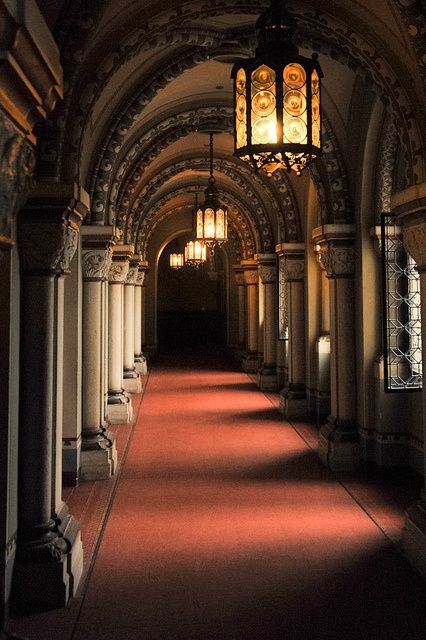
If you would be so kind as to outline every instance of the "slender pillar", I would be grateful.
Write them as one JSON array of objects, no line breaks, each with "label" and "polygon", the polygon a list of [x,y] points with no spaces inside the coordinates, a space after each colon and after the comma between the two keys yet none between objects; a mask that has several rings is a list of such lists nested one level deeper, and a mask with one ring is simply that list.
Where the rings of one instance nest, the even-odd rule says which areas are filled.
[{"label": "slender pillar", "polygon": [[129,270],[124,285],[124,329],[123,352],[123,385],[125,390],[131,393],[140,393],[141,389],[140,377],[136,371],[134,361],[134,295],[135,285],[139,271],[139,256],[134,256],[130,259]]},{"label": "slender pillar", "polygon": [[277,302],[278,306],[277,317],[277,332],[278,336],[277,347],[277,384],[279,388],[288,387],[288,284],[285,279],[285,257],[280,251],[281,245],[277,245],[276,249],[278,261],[278,271]]},{"label": "slender pillar", "polygon": [[133,414],[131,398],[123,389],[123,301],[124,283],[128,275],[130,254],[125,248],[118,246],[113,250],[112,261],[108,275],[109,283],[109,323],[108,346],[108,396],[107,419],[111,424],[123,424],[131,421]]},{"label": "slender pillar", "polygon": [[114,438],[106,430],[103,418],[103,388],[102,373],[104,357],[103,347],[104,341],[103,333],[105,324],[105,320],[103,316],[103,283],[107,277],[112,259],[112,249],[109,243],[92,239],[90,237],[83,242],[82,258],[83,280],[83,330],[82,395],[82,432],[81,477],[84,480],[104,479],[110,477],[115,471],[117,460],[117,455]]},{"label": "slender pillar", "polygon": [[146,263],[142,261],[139,265],[137,277],[135,282],[134,295],[134,364],[136,372],[142,375],[147,375],[147,362],[145,357],[142,352],[142,308],[143,286],[146,270]]},{"label": "slender pillar", "polygon": [[235,280],[237,285],[238,307],[238,344],[235,353],[235,358],[238,360],[242,360],[246,354],[246,334],[245,301],[245,290],[244,275],[242,267],[238,264],[233,266]]},{"label": "slender pillar", "polygon": [[272,391],[277,389],[277,368],[276,359],[277,353],[276,290],[277,267],[275,254],[260,254],[256,256],[259,263],[259,275],[264,288],[264,308],[263,331],[263,361],[259,369],[257,376],[258,386],[263,390]]},{"label": "slender pillar", "polygon": [[79,226],[86,210],[75,200],[61,213],[53,214],[51,208],[29,207],[19,215],[19,247],[21,266],[21,343],[19,473],[18,514],[18,546],[12,593],[12,610],[21,614],[65,605],[69,597],[74,594],[82,573],[82,552],[79,524],[69,515],[65,506],[57,513],[54,497],[56,482],[56,464],[61,463],[56,454],[56,440],[63,436],[54,419],[57,392],[55,376],[61,361],[55,329],[55,317],[58,305],[58,292],[57,279],[68,272],[70,262],[77,247]]},{"label": "slender pillar", "polygon": [[[398,215],[398,222],[403,225],[403,240],[405,248],[416,262],[420,278],[421,312],[422,366],[423,389],[422,393],[423,441],[426,442],[426,391],[425,387],[426,375],[426,181],[397,194],[392,199],[392,212]],[[419,570],[422,575],[426,577],[426,489],[424,484],[423,489],[419,500],[407,510],[402,545],[404,553],[410,562]],[[424,454],[424,476],[426,479],[426,448]]]},{"label": "slender pillar", "polygon": [[304,243],[285,243],[277,246],[277,251],[280,259],[284,259],[284,278],[287,285],[288,325],[288,384],[280,392],[280,409],[287,419],[294,419],[304,417],[307,411],[306,396],[306,381],[305,377],[306,365],[305,328],[305,266]]},{"label": "slender pillar", "polygon": [[253,260],[244,260],[240,263],[243,269],[246,292],[246,320],[247,342],[247,354],[242,363],[243,370],[249,373],[256,373],[259,365],[258,356],[258,325],[259,321],[258,302],[258,272],[257,263]]},{"label": "slender pillar", "polygon": [[355,250],[353,244],[355,233],[354,225],[323,225],[313,231],[313,239],[318,248],[318,256],[327,273],[330,285],[330,379],[331,413],[326,424],[320,429],[319,446],[318,452],[321,459],[333,470],[350,470],[359,466],[360,454],[356,418],[356,389],[355,328],[355,299],[354,282]]},{"label": "slender pillar", "polygon": [[[316,380],[314,393],[315,403],[315,414],[317,421],[323,421],[331,412],[330,385],[330,287],[327,273],[320,259],[318,259],[321,271],[321,331],[316,340]],[[320,251],[319,245],[317,250]]]}]

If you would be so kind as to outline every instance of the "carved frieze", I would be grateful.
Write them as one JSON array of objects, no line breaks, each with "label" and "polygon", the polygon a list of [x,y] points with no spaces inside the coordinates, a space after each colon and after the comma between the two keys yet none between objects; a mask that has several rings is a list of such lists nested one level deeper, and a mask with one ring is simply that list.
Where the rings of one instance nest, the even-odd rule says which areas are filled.
[{"label": "carved frieze", "polygon": [[106,248],[107,249],[92,249],[82,252],[82,264],[83,276],[85,280],[98,280],[102,281],[107,279],[110,270],[112,259],[112,255],[110,250]]}]

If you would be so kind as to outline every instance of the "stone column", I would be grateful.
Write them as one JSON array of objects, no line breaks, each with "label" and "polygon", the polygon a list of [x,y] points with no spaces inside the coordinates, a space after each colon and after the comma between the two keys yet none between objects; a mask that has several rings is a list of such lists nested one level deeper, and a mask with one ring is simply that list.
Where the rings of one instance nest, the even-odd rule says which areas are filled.
[{"label": "stone column", "polygon": [[294,419],[304,417],[307,411],[306,398],[306,386],[305,373],[306,369],[305,336],[305,262],[304,243],[285,243],[277,246],[277,253],[284,262],[285,280],[288,290],[288,351],[287,355],[288,361],[288,385],[280,391],[280,409],[287,419]]},{"label": "stone column", "polygon": [[237,360],[241,360],[245,357],[246,345],[246,329],[245,306],[245,290],[244,275],[242,267],[239,265],[234,265],[233,267],[235,279],[237,285],[238,307],[238,344],[235,353],[235,357]]},{"label": "stone column", "polygon": [[257,263],[253,260],[244,260],[240,262],[243,269],[246,292],[246,320],[247,342],[247,354],[242,363],[243,370],[249,373],[256,373],[259,365],[258,356],[258,272]]},{"label": "stone column", "polygon": [[82,380],[82,432],[81,477],[84,480],[106,479],[114,473],[117,462],[117,455],[114,438],[106,430],[103,418],[103,403],[102,372],[104,356],[102,346],[104,341],[103,334],[104,325],[102,291],[104,282],[107,277],[112,257],[112,249],[111,244],[89,238],[83,242],[82,259],[83,281],[83,339]]},{"label": "stone column", "polygon": [[330,379],[331,413],[327,422],[320,430],[318,453],[321,459],[333,470],[350,470],[359,466],[360,454],[356,418],[355,298],[354,284],[355,250],[353,245],[355,234],[355,225],[341,224],[337,225],[331,224],[314,229],[312,236],[315,243],[318,247],[318,255],[330,281]]},{"label": "stone column", "polygon": [[259,263],[259,275],[264,288],[264,316],[263,339],[263,361],[257,374],[257,382],[260,389],[270,391],[276,390],[277,386],[277,367],[276,363],[277,347],[277,315],[276,285],[277,271],[276,258],[275,254],[258,254],[256,257]]},{"label": "stone column", "polygon": [[[328,276],[321,261],[318,256],[318,261],[321,271],[321,286],[320,290],[321,300],[321,332],[316,341],[316,382],[314,394],[315,394],[315,416],[317,421],[323,421],[330,413],[331,408],[330,389],[330,289]],[[319,245],[316,250],[320,253]]]},{"label": "stone column", "polygon": [[134,363],[136,372],[142,375],[147,375],[147,362],[145,357],[142,352],[142,335],[143,331],[142,324],[142,309],[143,287],[146,271],[147,262],[140,262],[138,270],[138,274],[136,279],[134,293]]},{"label": "stone column", "polygon": [[[398,215],[398,222],[403,225],[403,240],[406,250],[416,262],[420,278],[421,312],[422,366],[423,392],[422,390],[423,442],[426,443],[426,391],[425,387],[426,375],[426,181],[394,195],[391,202],[393,214]],[[426,577],[426,489],[424,484],[420,499],[407,510],[402,545],[404,553],[410,562]],[[424,455],[424,476],[426,479],[426,449]]]},{"label": "stone column", "polygon": [[278,255],[278,270],[277,303],[278,307],[277,318],[278,325],[277,330],[278,335],[277,348],[277,384],[280,388],[288,386],[288,284],[285,279],[285,257],[280,251],[281,245],[276,245],[276,251]]},{"label": "stone column", "polygon": [[130,254],[126,247],[116,246],[113,251],[112,260],[108,276],[109,282],[109,323],[108,346],[108,396],[107,419],[112,424],[123,424],[131,421],[133,416],[131,397],[123,390],[123,300],[124,283],[128,275]]},{"label": "stone column", "polygon": [[134,363],[134,320],[135,316],[134,309],[134,290],[139,271],[139,256],[134,256],[130,259],[129,270],[124,285],[124,329],[123,352],[123,385],[125,390],[131,393],[140,393],[141,389],[140,377],[136,371]]},{"label": "stone column", "polygon": [[69,597],[74,594],[82,573],[82,552],[79,525],[68,513],[65,504],[58,515],[55,511],[54,499],[56,471],[55,442],[62,439],[60,425],[54,422],[55,401],[57,393],[55,375],[60,360],[55,342],[55,313],[58,306],[56,280],[69,271],[69,265],[77,246],[79,226],[86,211],[79,202],[73,201],[61,213],[52,213],[53,207],[28,206],[19,216],[19,233],[18,237],[21,266],[21,342],[19,476],[18,520],[18,546],[12,593],[12,610],[21,614],[65,605]]}]

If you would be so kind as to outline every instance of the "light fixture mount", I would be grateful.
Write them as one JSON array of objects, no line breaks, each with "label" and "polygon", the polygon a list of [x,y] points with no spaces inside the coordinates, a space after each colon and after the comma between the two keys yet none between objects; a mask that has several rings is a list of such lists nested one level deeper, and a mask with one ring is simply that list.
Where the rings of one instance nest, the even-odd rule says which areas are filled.
[{"label": "light fixture mount", "polygon": [[272,0],[271,5],[257,20],[256,31],[258,42],[254,58],[237,60],[233,66],[234,93],[235,155],[252,164],[255,170],[263,169],[270,175],[277,169],[293,170],[298,176],[321,152],[320,86],[323,75],[316,52],[309,58],[300,55],[293,39],[297,23],[286,7],[285,0]]}]

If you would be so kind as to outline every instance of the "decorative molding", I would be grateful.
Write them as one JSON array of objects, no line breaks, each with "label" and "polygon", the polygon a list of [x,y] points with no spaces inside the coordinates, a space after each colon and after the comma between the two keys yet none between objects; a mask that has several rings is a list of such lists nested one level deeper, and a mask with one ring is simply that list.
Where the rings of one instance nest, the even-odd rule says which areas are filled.
[{"label": "decorative molding", "polygon": [[109,248],[99,249],[82,250],[82,267],[83,277],[85,281],[105,281],[108,277],[112,260],[112,254]]},{"label": "decorative molding", "polygon": [[380,212],[390,212],[391,208],[391,197],[393,189],[393,180],[396,161],[396,154],[399,142],[398,137],[398,133],[392,120],[388,118],[382,131],[378,156],[378,164],[376,182],[376,222],[380,225]]}]

